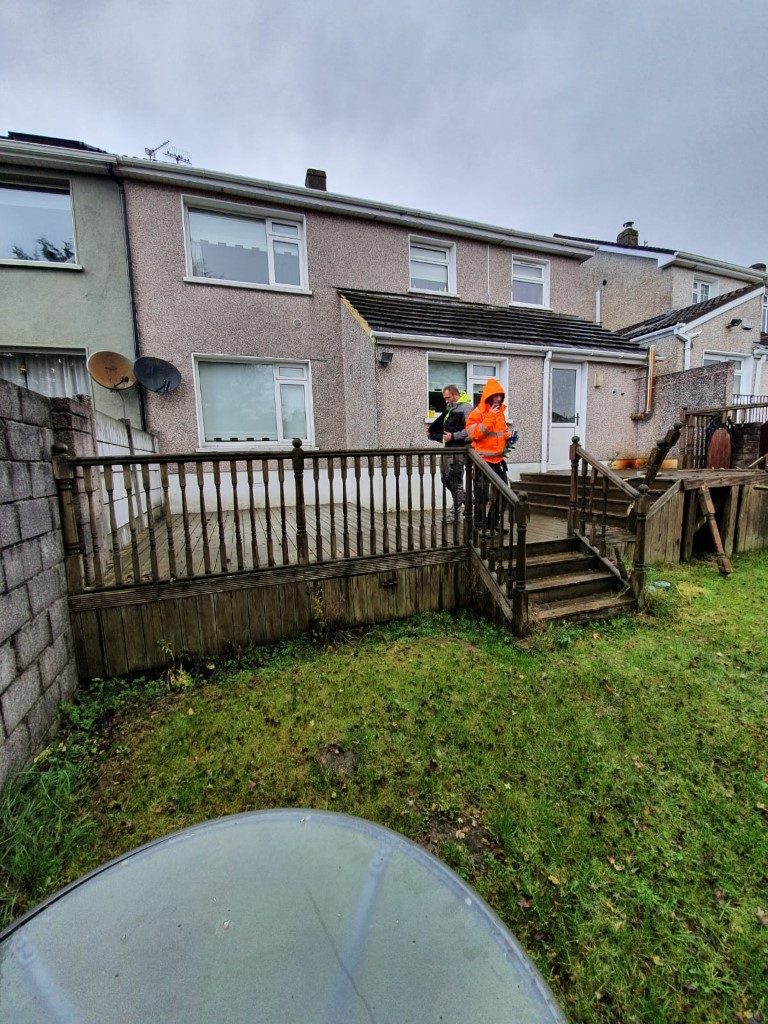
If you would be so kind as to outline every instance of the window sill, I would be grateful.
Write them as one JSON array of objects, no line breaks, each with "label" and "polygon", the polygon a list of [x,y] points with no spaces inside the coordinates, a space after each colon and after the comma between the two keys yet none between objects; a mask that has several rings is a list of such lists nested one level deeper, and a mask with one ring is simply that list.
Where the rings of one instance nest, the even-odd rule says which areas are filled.
[{"label": "window sill", "polygon": [[191,276],[183,276],[183,282],[192,284],[225,287],[248,290],[254,290],[308,296],[313,294],[310,289],[297,287],[278,285],[267,285],[243,282],[235,282],[223,280],[202,278]]},{"label": "window sill", "polygon": [[551,305],[516,302],[512,301],[509,303],[510,307],[523,308],[536,309],[544,311],[552,311]]},{"label": "window sill", "polygon": [[85,269],[82,265],[74,263],[61,263],[53,261],[20,260],[12,259],[1,259],[0,266],[55,270],[79,271],[81,272]]},{"label": "window sill", "polygon": [[459,299],[460,297],[459,292],[440,292],[424,289],[409,288],[407,293],[422,296],[428,296],[438,298],[446,298]]},{"label": "window sill", "polygon": [[[241,458],[247,458],[249,454],[258,454],[262,452],[281,452],[290,453],[293,449],[292,442],[249,442],[241,447],[231,444],[199,446],[195,450],[197,454],[224,455],[232,455]],[[302,442],[302,451],[319,451],[318,445]]]}]

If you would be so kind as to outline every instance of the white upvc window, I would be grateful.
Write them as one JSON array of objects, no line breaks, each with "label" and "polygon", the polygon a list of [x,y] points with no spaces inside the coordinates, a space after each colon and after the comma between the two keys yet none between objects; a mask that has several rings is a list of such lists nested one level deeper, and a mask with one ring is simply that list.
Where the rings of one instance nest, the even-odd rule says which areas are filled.
[{"label": "white upvc window", "polygon": [[511,304],[529,307],[550,308],[550,261],[544,261],[514,257],[512,263],[512,277]]},{"label": "white upvc window", "polygon": [[235,204],[187,199],[184,206],[188,280],[248,287],[295,291],[307,291],[307,272],[304,218],[270,211],[261,211]]},{"label": "white upvc window", "polygon": [[290,444],[295,437],[311,444],[313,435],[310,369],[309,363],[286,360],[264,360],[255,358],[194,355],[194,364],[199,433],[201,445],[206,448],[249,448]]},{"label": "white upvc window", "polygon": [[762,304],[761,331],[764,333],[768,333],[768,294],[763,294]]},{"label": "white upvc window", "polygon": [[409,287],[411,291],[453,295],[457,294],[455,256],[455,245],[437,242],[412,236],[409,240]]},{"label": "white upvc window", "polygon": [[752,359],[748,357],[735,354],[712,352],[703,352],[702,367],[731,361],[734,365],[734,375],[733,394],[734,398],[748,394],[751,388],[751,377]]},{"label": "white upvc window", "polygon": [[718,286],[717,281],[709,279],[695,277],[693,283],[692,301],[694,304],[700,302],[716,297],[718,294]]},{"label": "white upvc window", "polygon": [[459,360],[449,359],[442,355],[428,356],[428,391],[429,409],[437,414],[445,410],[445,401],[442,394],[443,389],[451,384],[457,386],[460,392],[467,392],[473,405],[478,403],[486,382],[491,377],[501,380],[501,367],[498,361],[478,360]]},{"label": "white upvc window", "polygon": [[75,234],[70,189],[68,181],[19,181],[9,179],[0,181],[0,262],[42,266],[59,266],[72,267],[76,264]]}]

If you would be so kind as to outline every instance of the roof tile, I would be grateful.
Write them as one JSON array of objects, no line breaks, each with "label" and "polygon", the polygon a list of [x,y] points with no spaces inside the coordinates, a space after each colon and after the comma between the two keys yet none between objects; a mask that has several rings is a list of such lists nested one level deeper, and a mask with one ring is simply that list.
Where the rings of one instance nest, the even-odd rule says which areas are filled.
[{"label": "roof tile", "polygon": [[649,318],[624,328],[617,332],[621,336],[626,339],[635,339],[665,328],[692,321],[755,290],[755,284],[749,284],[744,287],[698,303]]}]

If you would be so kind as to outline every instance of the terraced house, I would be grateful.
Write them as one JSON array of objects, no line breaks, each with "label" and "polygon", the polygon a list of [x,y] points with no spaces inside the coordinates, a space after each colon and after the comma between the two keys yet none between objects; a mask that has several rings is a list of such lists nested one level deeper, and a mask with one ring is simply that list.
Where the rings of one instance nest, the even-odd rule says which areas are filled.
[{"label": "terraced house", "polygon": [[768,298],[766,294],[766,264],[741,266],[687,252],[639,244],[638,230],[628,221],[614,242],[589,239],[599,249],[581,270],[586,295],[594,295],[595,318],[611,331],[647,350],[653,345],[657,356],[656,373],[674,373],[725,362],[734,363],[733,392],[720,398],[745,403],[768,392],[768,374],[765,364],[768,353]]}]

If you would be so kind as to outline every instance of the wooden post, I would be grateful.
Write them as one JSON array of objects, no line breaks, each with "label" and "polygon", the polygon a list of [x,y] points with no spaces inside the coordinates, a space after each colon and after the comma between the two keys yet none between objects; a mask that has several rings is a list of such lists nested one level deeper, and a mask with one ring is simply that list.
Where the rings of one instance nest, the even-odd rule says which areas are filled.
[{"label": "wooden post", "polygon": [[467,449],[464,456],[466,473],[465,496],[464,542],[467,547],[471,546],[473,541],[474,507],[474,467],[469,455],[470,449]]},{"label": "wooden post", "polygon": [[645,560],[646,522],[649,498],[649,487],[643,483],[639,485],[639,496],[636,503],[636,516],[634,562],[631,580],[632,592],[637,602],[638,608],[642,608],[644,604],[645,578],[646,569]]},{"label": "wooden post", "polygon": [[513,630],[518,635],[522,635],[528,631],[528,597],[526,587],[526,543],[527,525],[529,514],[526,492],[517,492],[520,503],[515,506],[514,516],[517,529],[517,544],[515,564],[515,587],[513,597]]},{"label": "wooden post", "polygon": [[567,521],[567,532],[569,536],[573,536],[576,528],[578,500],[578,470],[579,458],[578,454],[579,436],[573,436],[569,454],[571,467],[569,505]]},{"label": "wooden post", "polygon": [[304,456],[301,439],[295,438],[293,442],[292,460],[295,483],[296,503],[297,541],[298,559],[300,564],[307,564],[309,560],[304,489]]},{"label": "wooden post", "polygon": [[53,472],[58,494],[68,594],[78,594],[83,592],[83,570],[81,558],[82,551],[78,536],[73,493],[74,475],[69,456],[69,451],[65,445],[54,444],[52,448],[53,460]]}]

